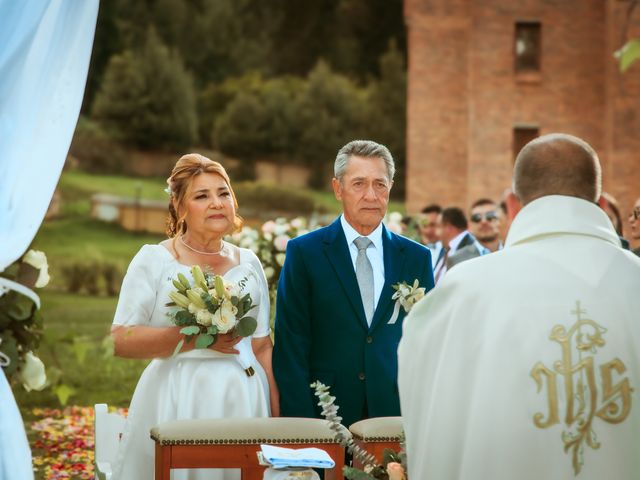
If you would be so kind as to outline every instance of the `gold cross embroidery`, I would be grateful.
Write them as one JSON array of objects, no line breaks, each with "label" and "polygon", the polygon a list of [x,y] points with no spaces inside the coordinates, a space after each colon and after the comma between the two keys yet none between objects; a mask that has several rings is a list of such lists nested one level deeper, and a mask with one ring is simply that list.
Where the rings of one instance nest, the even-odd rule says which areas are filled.
[{"label": "gold cross embroidery", "polygon": [[[578,476],[584,463],[584,444],[596,450],[600,447],[593,425],[594,417],[598,417],[608,423],[615,424],[622,422],[627,418],[631,408],[631,394],[633,390],[627,376],[613,385],[613,370],[620,376],[627,370],[625,364],[617,357],[599,366],[599,371],[601,382],[601,402],[598,403],[598,384],[596,380],[595,356],[598,349],[606,344],[602,335],[608,331],[589,318],[582,318],[586,313],[577,301],[575,310],[570,311],[577,319],[573,326],[567,331],[563,325],[556,325],[552,329],[549,339],[560,344],[562,358],[554,362],[551,370],[541,362],[537,362],[529,373],[536,382],[538,393],[542,390],[546,380],[548,408],[547,416],[539,412],[532,417],[535,426],[542,429],[548,428],[560,422],[559,413],[557,375],[562,377],[565,396],[567,400],[564,419],[567,429],[562,432],[565,453],[571,450],[574,474]],[[574,364],[574,355],[577,360]]]}]

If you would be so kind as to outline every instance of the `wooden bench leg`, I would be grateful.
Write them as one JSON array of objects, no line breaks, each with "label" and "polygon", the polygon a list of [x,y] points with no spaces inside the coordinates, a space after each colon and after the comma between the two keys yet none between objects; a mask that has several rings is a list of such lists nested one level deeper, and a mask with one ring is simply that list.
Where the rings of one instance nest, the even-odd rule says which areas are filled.
[{"label": "wooden bench leg", "polygon": [[332,458],[334,459],[335,465],[333,469],[326,469],[324,476],[325,480],[343,480],[343,469],[344,465],[345,453],[344,448],[337,446],[332,447],[324,447]]},{"label": "wooden bench leg", "polygon": [[155,480],[170,480],[170,476],[171,446],[163,446],[158,442],[156,442],[155,449]]},{"label": "wooden bench leg", "polygon": [[263,478],[265,467],[259,466],[254,467],[246,467],[242,468],[241,473],[241,480],[262,480]]}]

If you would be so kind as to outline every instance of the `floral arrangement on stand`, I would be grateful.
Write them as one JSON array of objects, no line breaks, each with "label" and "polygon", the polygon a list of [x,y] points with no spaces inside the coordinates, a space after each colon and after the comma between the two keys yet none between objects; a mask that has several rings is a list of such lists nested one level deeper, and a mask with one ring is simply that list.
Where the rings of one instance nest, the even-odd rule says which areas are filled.
[{"label": "floral arrangement on stand", "polygon": [[39,297],[33,292],[32,288],[42,288],[48,284],[49,278],[46,255],[42,251],[30,250],[0,273],[0,365],[11,382],[20,382],[27,391],[43,389],[47,383],[44,364],[33,352],[38,348],[42,335],[42,318],[39,311],[40,304]]},{"label": "floral arrangement on stand", "polygon": [[[179,273],[177,279],[171,280],[176,290],[168,294],[171,300],[166,306],[177,307],[171,313],[174,324],[181,327],[180,333],[184,335],[175,348],[174,355],[180,352],[185,342],[189,342],[195,339],[195,349],[204,349],[215,343],[218,335],[230,333],[235,336],[250,337],[257,329],[257,320],[247,314],[255,307],[249,293],[243,294],[246,278],[236,283],[225,280],[222,276],[204,272],[197,264],[190,269],[194,281],[193,286],[183,274]],[[239,351],[238,360],[249,377],[255,373],[251,363],[251,345],[242,341],[235,346]]]},{"label": "floral arrangement on stand", "polygon": [[288,241],[306,233],[318,227],[315,221],[309,221],[303,217],[297,217],[290,220],[281,217],[265,222],[258,230],[246,227],[231,236],[231,242],[241,247],[251,249],[258,257],[262,263],[272,297],[275,293],[281,270],[284,264]]},{"label": "floral arrangement on stand", "polygon": [[319,400],[318,404],[322,409],[322,415],[329,423],[330,428],[335,434],[336,440],[352,455],[354,460],[358,460],[364,466],[362,470],[356,468],[345,466],[342,472],[347,480],[408,480],[407,469],[407,458],[403,448],[399,453],[389,449],[384,451],[382,463],[377,463],[375,457],[356,445],[349,431],[341,422],[342,418],[337,413],[339,408],[335,403],[335,397],[330,395],[329,387],[317,381],[310,385]]}]

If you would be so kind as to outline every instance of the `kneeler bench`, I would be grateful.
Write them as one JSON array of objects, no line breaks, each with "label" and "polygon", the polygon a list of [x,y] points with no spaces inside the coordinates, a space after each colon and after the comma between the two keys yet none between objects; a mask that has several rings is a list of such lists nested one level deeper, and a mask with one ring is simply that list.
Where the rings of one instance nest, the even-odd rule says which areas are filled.
[{"label": "kneeler bench", "polygon": [[227,418],[223,419],[204,419],[171,421],[160,424],[151,429],[150,435],[155,442],[155,480],[170,480],[170,470],[180,468],[239,468],[242,472],[241,480],[262,480],[264,468],[258,464],[257,453],[263,443],[288,448],[308,448],[315,447],[325,450],[335,462],[335,468],[325,471],[325,479],[343,480],[342,471],[344,463],[344,448],[339,445],[325,420],[305,418]]},{"label": "kneeler bench", "polygon": [[[395,451],[399,451],[403,428],[402,421],[402,417],[379,417],[362,420],[352,424],[349,428],[355,443],[375,457],[378,462],[382,462],[384,449],[391,449]],[[354,466],[361,468],[363,467],[354,458]]]}]

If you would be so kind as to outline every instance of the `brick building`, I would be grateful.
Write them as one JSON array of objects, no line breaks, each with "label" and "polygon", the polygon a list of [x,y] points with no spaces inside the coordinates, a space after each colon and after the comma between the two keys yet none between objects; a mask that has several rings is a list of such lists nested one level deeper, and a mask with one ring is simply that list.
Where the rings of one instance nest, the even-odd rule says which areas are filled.
[{"label": "brick building", "polygon": [[[537,135],[553,132],[571,133],[587,140],[598,151],[603,167],[604,187],[620,201],[625,222],[634,200],[640,193],[640,61],[621,75],[612,54],[622,45],[627,4],[618,0],[481,0],[404,0],[408,39],[407,207],[413,213],[428,203],[436,201],[446,206],[457,205],[466,209],[473,200],[485,196],[499,199],[510,182],[515,155],[522,145]],[[629,33],[640,37],[640,18],[638,14]]]}]

